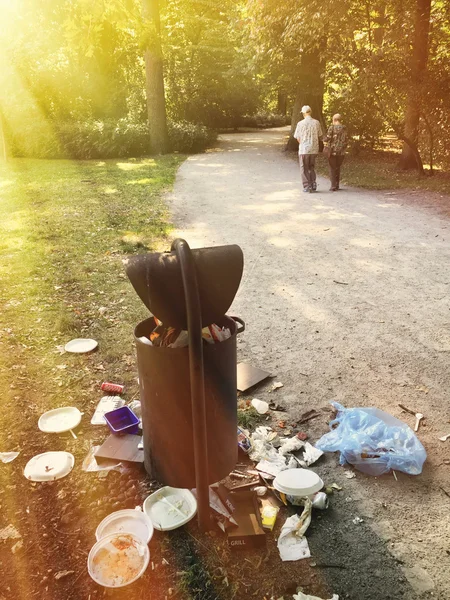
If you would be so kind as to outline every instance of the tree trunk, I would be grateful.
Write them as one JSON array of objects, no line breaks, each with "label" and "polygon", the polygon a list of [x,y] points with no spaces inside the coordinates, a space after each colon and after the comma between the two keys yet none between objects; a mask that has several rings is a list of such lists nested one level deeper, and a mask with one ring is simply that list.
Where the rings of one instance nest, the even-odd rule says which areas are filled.
[{"label": "tree trunk", "polygon": [[7,159],[7,150],[6,139],[5,126],[3,114],[0,108],[0,160],[2,160],[6,161]]},{"label": "tree trunk", "polygon": [[312,110],[312,117],[318,120],[321,124],[323,130],[325,133],[325,123],[323,115],[323,107],[324,85],[325,62],[321,57],[321,48],[309,52],[305,52],[302,56],[294,105],[292,112],[290,137],[287,143],[286,150],[291,151],[298,150],[298,143],[293,136],[298,122],[301,118],[301,109],[303,105],[309,105]]},{"label": "tree trunk", "polygon": [[[414,35],[411,68],[411,84],[406,111],[404,133],[407,138],[411,140],[416,147],[418,146],[418,138],[420,114],[419,89],[426,71],[429,51],[428,46],[430,23],[431,0],[417,0],[414,30]],[[404,143],[399,165],[404,170],[416,168],[417,164],[417,158],[414,154],[410,145]]]},{"label": "tree trunk", "polygon": [[277,99],[277,114],[281,115],[286,116],[287,108],[287,94],[280,90],[278,90]]},{"label": "tree trunk", "polygon": [[146,92],[147,100],[148,122],[150,136],[151,150],[152,154],[163,154],[168,152],[169,148],[165,102],[164,82],[163,71],[163,59],[160,34],[159,0],[143,0],[143,14],[149,25],[149,35],[145,52]]}]

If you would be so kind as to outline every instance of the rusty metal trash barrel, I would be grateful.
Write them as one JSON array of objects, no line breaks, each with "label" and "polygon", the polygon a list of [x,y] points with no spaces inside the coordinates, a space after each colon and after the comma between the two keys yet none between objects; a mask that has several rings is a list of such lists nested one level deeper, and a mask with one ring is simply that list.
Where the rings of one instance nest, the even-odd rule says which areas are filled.
[{"label": "rusty metal trash barrel", "polygon": [[[189,332],[189,347],[175,348],[149,345],[138,338],[148,337],[154,326],[153,317],[139,323],[135,329],[144,441],[145,468],[153,478],[167,485],[183,488],[197,488],[199,523],[203,529],[208,528],[209,512],[209,484],[220,481],[232,471],[237,461],[237,379],[236,335],[246,328],[241,318],[225,316],[235,296],[243,273],[243,251],[237,246],[226,246],[191,250],[185,240],[174,240],[171,253],[154,253],[130,258],[126,267],[127,274],[137,293],[152,313],[167,327],[172,326]],[[214,344],[202,343],[202,328],[213,323],[229,328],[232,337]]]}]

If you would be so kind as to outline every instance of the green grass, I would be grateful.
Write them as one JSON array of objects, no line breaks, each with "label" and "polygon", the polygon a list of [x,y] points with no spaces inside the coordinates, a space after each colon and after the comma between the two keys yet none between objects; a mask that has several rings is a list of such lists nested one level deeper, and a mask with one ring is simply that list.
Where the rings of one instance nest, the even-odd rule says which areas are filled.
[{"label": "green grass", "polygon": [[[74,401],[80,408],[89,401],[95,403],[99,400],[98,385],[101,380],[116,380],[130,384],[130,389],[136,389],[133,342],[133,327],[148,314],[125,275],[122,261],[127,254],[155,248],[164,241],[170,228],[167,209],[161,194],[170,187],[183,157],[170,155],[160,158],[96,161],[61,161],[14,159],[0,165],[0,357],[0,392],[4,405],[10,401],[17,410],[33,407],[38,411]],[[99,341],[99,351],[89,356],[61,355],[58,348],[73,337],[93,337]]]},{"label": "green grass", "polygon": [[[450,194],[450,174],[440,171],[436,171],[434,176],[419,177],[416,171],[409,171],[405,172],[398,169],[399,154],[394,151],[363,151],[356,156],[347,155],[342,168],[342,183],[351,186],[379,190],[413,189],[422,190],[444,194]],[[318,162],[318,169],[321,174],[328,175],[328,164],[322,155]]]}]

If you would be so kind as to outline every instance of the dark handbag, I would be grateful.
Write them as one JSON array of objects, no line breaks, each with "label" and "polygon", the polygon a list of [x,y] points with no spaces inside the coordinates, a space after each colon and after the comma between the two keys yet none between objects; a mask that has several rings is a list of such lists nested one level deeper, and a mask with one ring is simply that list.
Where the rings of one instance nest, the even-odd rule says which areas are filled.
[{"label": "dark handbag", "polygon": [[332,155],[331,151],[331,147],[328,145],[323,147],[323,153],[328,159]]}]

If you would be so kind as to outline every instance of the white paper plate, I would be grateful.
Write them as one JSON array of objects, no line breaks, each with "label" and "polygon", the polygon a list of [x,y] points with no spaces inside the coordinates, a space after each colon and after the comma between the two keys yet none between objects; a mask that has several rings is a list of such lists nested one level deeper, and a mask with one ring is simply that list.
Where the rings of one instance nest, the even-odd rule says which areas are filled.
[{"label": "white paper plate", "polygon": [[310,496],[321,490],[323,488],[324,484],[320,477],[312,470],[304,469],[288,469],[280,472],[274,480],[273,485],[279,491],[287,495],[302,497]]},{"label": "white paper plate", "polygon": [[107,516],[98,526],[95,534],[97,541],[105,537],[114,533],[131,533],[146,544],[150,542],[154,532],[154,528],[149,516],[139,510],[125,509],[113,513]]},{"label": "white paper plate", "polygon": [[190,490],[170,487],[166,486],[155,492],[145,499],[143,506],[144,512],[151,520],[155,529],[162,531],[168,531],[173,530],[182,526],[189,522],[196,514],[197,510],[197,502],[194,496]]},{"label": "white paper plate", "polygon": [[97,348],[98,344],[97,340],[91,339],[86,339],[78,338],[70,341],[65,345],[65,351],[73,353],[86,353],[91,352]]},{"label": "white paper plate", "polygon": [[34,457],[26,464],[24,471],[24,476],[31,481],[52,481],[64,477],[69,474],[73,467],[75,462],[74,456],[68,452],[58,451],[53,452],[47,452]]},{"label": "white paper plate", "polygon": [[39,417],[38,426],[41,431],[48,433],[60,433],[69,431],[77,427],[81,421],[82,413],[75,407],[62,407],[48,411]]},{"label": "white paper plate", "polygon": [[131,533],[116,533],[100,539],[92,548],[88,557],[88,571],[93,580],[100,585],[110,588],[117,588],[126,586],[137,580],[145,571],[149,563],[150,553],[147,545]]}]

